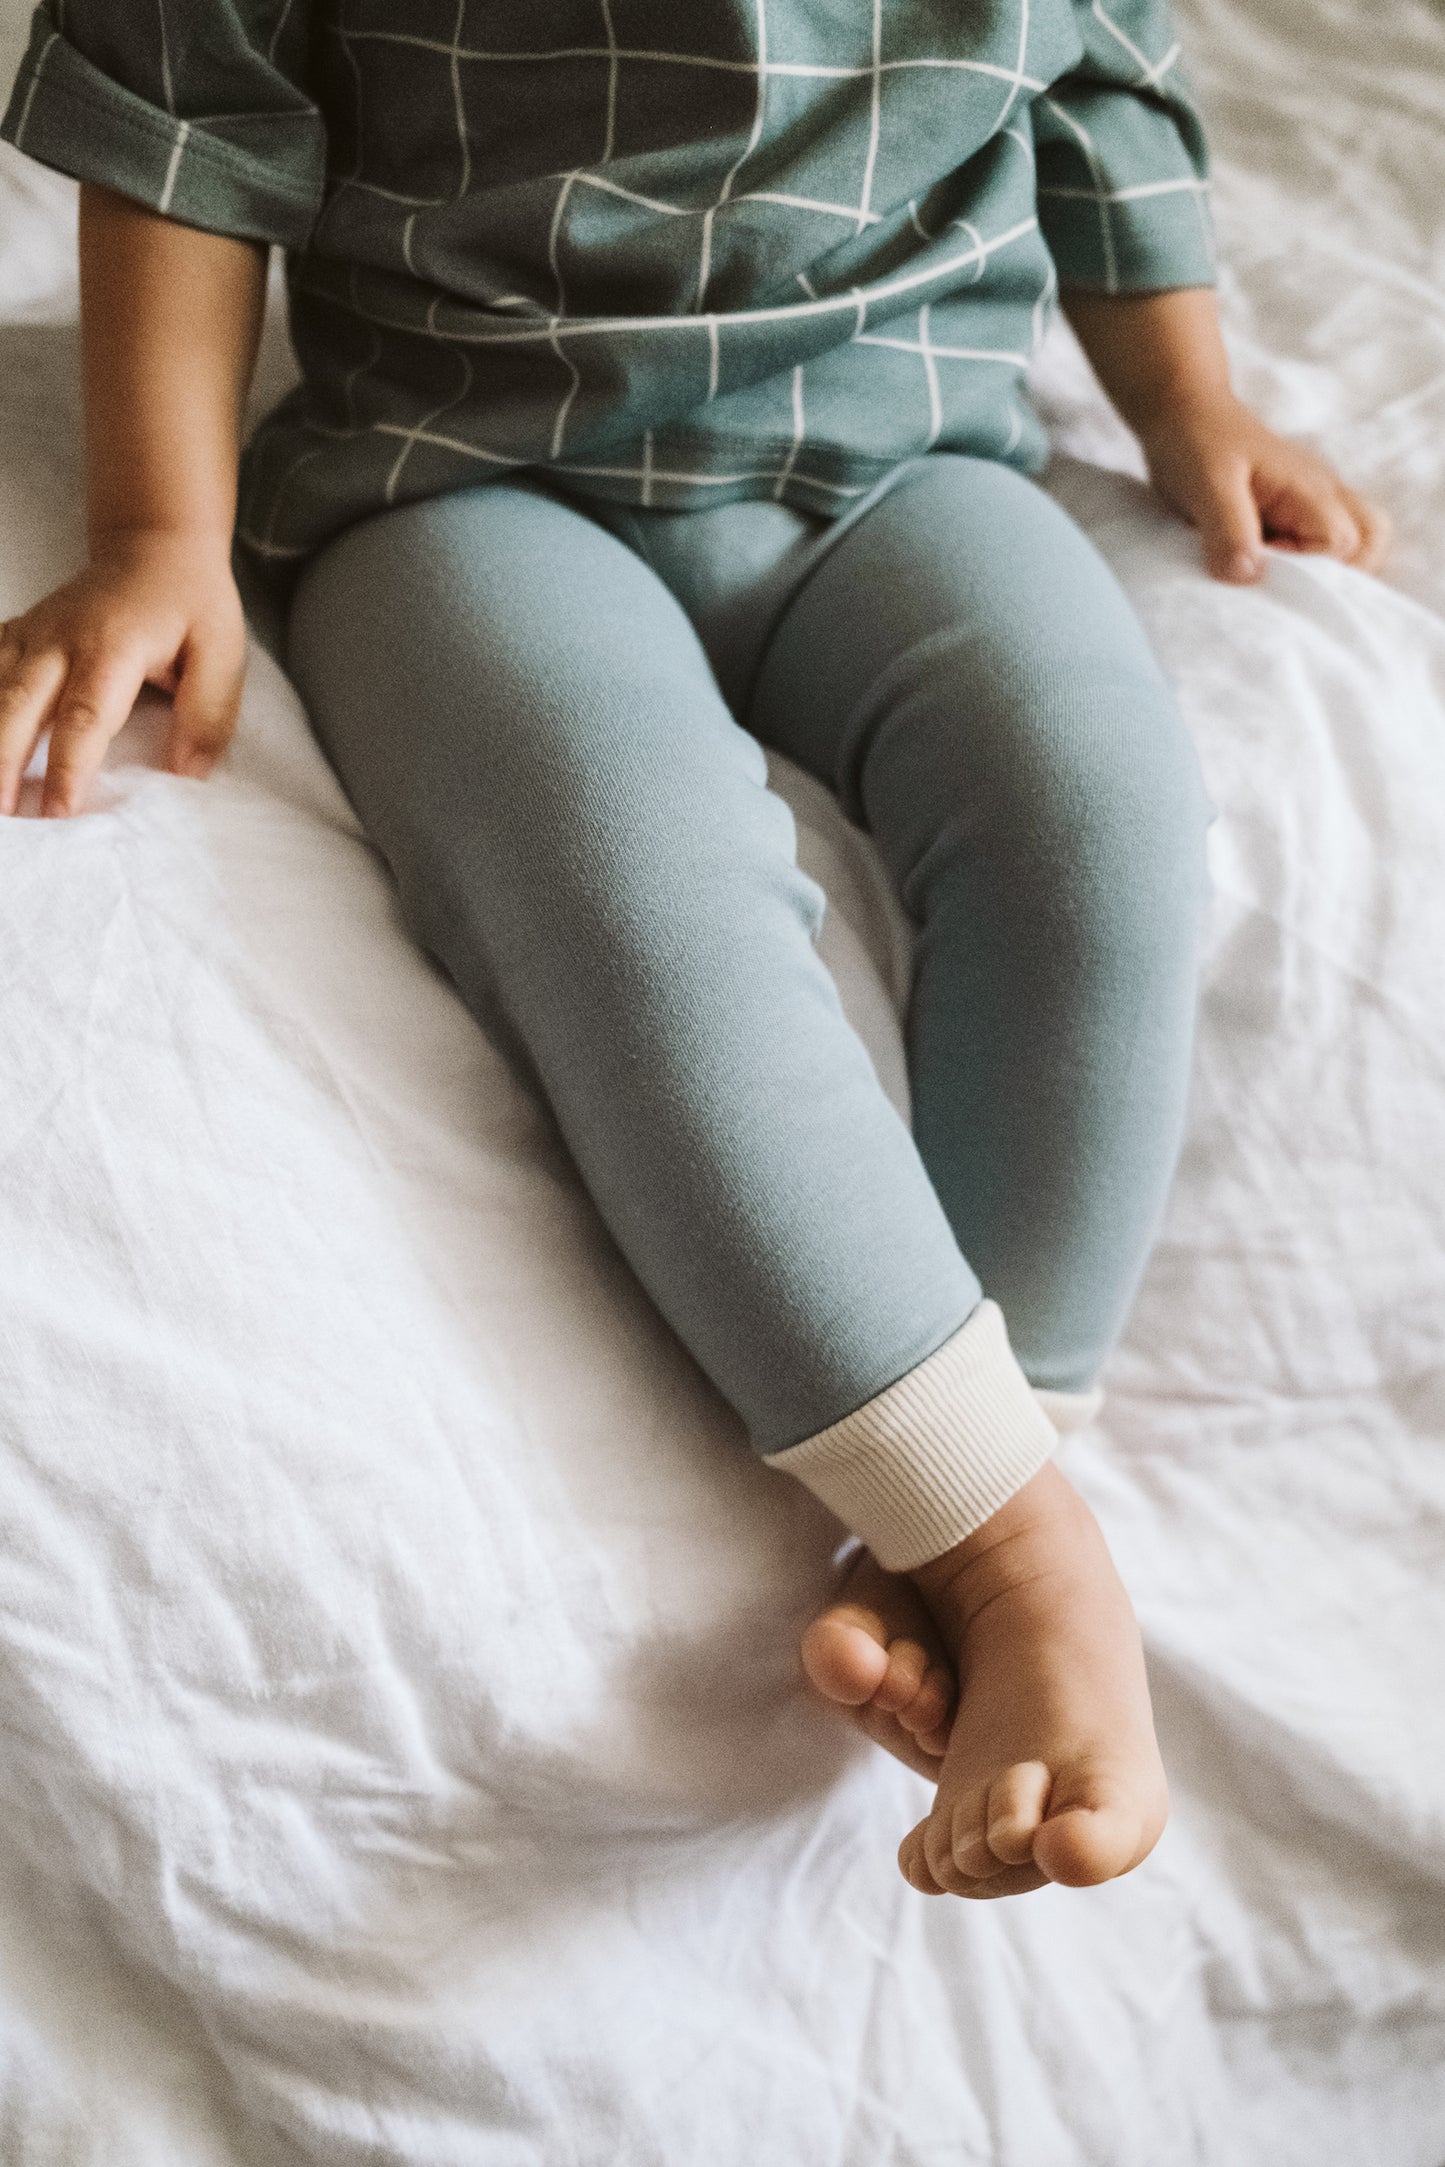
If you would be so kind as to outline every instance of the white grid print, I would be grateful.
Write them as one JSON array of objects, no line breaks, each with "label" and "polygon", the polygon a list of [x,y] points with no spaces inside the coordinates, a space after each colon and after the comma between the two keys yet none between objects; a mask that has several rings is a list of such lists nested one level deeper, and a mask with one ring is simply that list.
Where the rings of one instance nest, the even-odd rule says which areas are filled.
[{"label": "white grid print", "polygon": [[[673,14],[653,0],[536,0],[523,12],[469,0],[227,0],[248,31],[247,79],[288,52],[319,52],[321,117],[352,145],[332,171],[313,245],[293,267],[294,320],[304,365],[315,350],[332,392],[262,431],[243,533],[260,554],[283,559],[315,546],[315,493],[349,459],[355,490],[380,504],[532,464],[643,502],[704,502],[727,490],[836,509],[901,458],[948,443],[1009,457],[1025,425],[1014,392],[1042,332],[1057,284],[1050,244],[1092,213],[1090,283],[1119,285],[1130,239],[1178,200],[1203,219],[1203,177],[1176,120],[1178,50],[1161,0],[1020,0],[979,18],[907,0],[841,0],[826,15],[799,0],[699,0]],[[198,41],[176,39],[173,0],[134,10],[140,81],[161,83],[154,119],[169,135],[156,206],[186,217],[214,152],[218,89],[194,90],[186,72]],[[16,131],[22,146],[55,52],[105,0],[67,0],[65,29],[38,50]],[[1109,127],[1109,99],[1136,108],[1122,132]]]},{"label": "white grid print", "polygon": [[[392,45],[435,56],[451,73],[463,192],[471,169],[461,68],[529,69],[589,62],[607,63],[605,129],[595,168],[572,168],[558,175],[546,252],[556,297],[545,322],[448,328],[442,336],[452,345],[546,344],[568,372],[548,429],[548,458],[573,477],[636,482],[641,503],[650,503],[659,483],[705,489],[762,483],[783,501],[807,442],[803,362],[787,375],[792,434],[776,465],[727,463],[721,470],[655,463],[652,431],[644,431],[637,463],[565,462],[568,421],[584,379],[572,349],[620,333],[671,338],[696,326],[708,341],[706,404],[719,395],[721,334],[756,324],[853,315],[852,342],[920,357],[927,414],[925,448],[935,443],[944,423],[938,363],[991,361],[1016,369],[1028,365],[1025,352],[928,340],[928,302],[921,305],[917,338],[870,336],[865,327],[873,314],[886,313],[914,288],[939,288],[953,277],[982,280],[990,256],[1036,233],[1035,219],[1019,220],[987,239],[968,219],[954,218],[939,231],[961,233],[964,245],[940,261],[847,293],[721,313],[707,310],[716,219],[727,205],[759,204],[831,219],[859,235],[886,222],[872,202],[882,129],[884,77],[922,70],[972,77],[996,87],[1000,105],[986,134],[1001,132],[1021,94],[1041,91],[1045,81],[1028,73],[1029,0],[1022,0],[1015,53],[1010,63],[962,53],[884,56],[884,0],[867,0],[868,57],[798,60],[769,53],[769,0],[755,0],[751,57],[625,45],[617,35],[613,0],[598,0],[600,35],[597,44],[503,47],[465,40],[466,0],[461,0],[449,42],[407,27],[349,25],[344,7],[332,30],[353,61],[358,44]],[[616,155],[619,80],[629,64],[752,78],[754,87],[752,122],[710,203],[680,202],[629,186],[604,170]],[[560,253],[568,204],[578,190],[592,192],[695,229],[697,258],[689,305],[665,316],[569,314]],[[856,201],[775,188],[740,186],[740,178],[766,138],[769,83],[867,84],[867,129]],[[385,501],[395,502],[410,452],[419,444],[498,467],[510,456],[496,446],[438,433],[437,420],[464,400],[465,393],[424,414],[409,429],[386,478]],[[404,254],[410,268],[416,215],[455,199],[400,198],[408,204]],[[862,493],[862,487],[815,479],[809,485],[835,500]],[[907,212],[920,238],[938,241],[923,225],[915,199]],[[385,328],[415,333],[415,322],[371,316]],[[1016,129],[1006,132],[1028,152],[1027,139]],[[357,175],[351,185],[374,187]]]}]

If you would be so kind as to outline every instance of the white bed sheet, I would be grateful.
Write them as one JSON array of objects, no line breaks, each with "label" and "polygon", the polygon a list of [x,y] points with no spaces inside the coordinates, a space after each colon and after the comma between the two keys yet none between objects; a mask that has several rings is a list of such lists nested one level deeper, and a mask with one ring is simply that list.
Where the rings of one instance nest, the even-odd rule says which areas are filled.
[{"label": "white bed sheet", "polygon": [[[1190,1134],[1169,1216],[1097,1430],[1066,1461],[1101,1513],[1143,1617],[1177,1811],[1155,1858],[1121,1885],[980,1908],[914,1898],[890,1862],[922,1788],[807,1706],[794,1673],[795,1632],[826,1581],[833,1529],[804,1495],[760,1470],[610,1249],[542,1114],[401,934],[388,890],[274,665],[257,653],[235,756],[205,787],[156,775],[141,714],[86,818],[0,831],[0,2160],[13,2167],[888,2167],[1440,2167],[1445,2158],[1445,1089],[1445,584],[1439,555],[1445,506],[1445,18],[1419,7],[1190,1],[1181,16],[1214,119],[1230,332],[1248,387],[1272,418],[1317,438],[1393,507],[1402,537],[1389,584],[1284,559],[1245,595],[1203,581],[1191,541],[1128,476],[1062,459],[1051,482],[1123,574],[1180,688],[1218,805],[1215,907]],[[52,583],[78,550],[68,191],[7,158],[0,178],[0,615]],[[894,1086],[899,946],[865,851],[818,791],[780,769],[808,858],[830,889],[829,958]],[[1041,397],[1073,453],[1127,467],[1133,454],[1062,341],[1041,370]]]}]

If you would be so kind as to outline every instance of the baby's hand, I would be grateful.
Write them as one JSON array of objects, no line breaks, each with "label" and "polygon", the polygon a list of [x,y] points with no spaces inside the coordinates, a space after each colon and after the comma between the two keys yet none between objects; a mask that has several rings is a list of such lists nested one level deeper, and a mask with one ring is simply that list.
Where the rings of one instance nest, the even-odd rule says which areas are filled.
[{"label": "baby's hand", "polygon": [[1265,568],[1261,545],[1301,552],[1328,554],[1369,573],[1382,564],[1390,539],[1387,519],[1348,488],[1325,461],[1302,446],[1277,436],[1231,393],[1219,391],[1210,398],[1170,407],[1139,430],[1154,485],[1164,499],[1200,530],[1209,571],[1217,578],[1244,584],[1256,580]]},{"label": "baby's hand", "polygon": [[0,814],[14,814],[25,768],[45,727],[51,730],[41,808],[46,816],[79,812],[109,744],[124,725],[143,683],[173,694],[173,715],[165,764],[176,774],[204,777],[224,750],[234,729],[245,665],[245,619],[230,568],[228,544],[219,536],[139,530],[98,541],[85,571],[19,617],[0,625]]}]

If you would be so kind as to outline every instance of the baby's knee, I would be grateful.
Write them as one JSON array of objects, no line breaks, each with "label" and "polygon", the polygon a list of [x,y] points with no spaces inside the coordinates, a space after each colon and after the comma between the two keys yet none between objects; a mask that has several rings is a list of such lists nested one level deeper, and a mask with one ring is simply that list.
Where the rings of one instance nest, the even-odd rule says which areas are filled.
[{"label": "baby's knee", "polygon": [[1075,854],[1107,866],[1113,875],[1128,879],[1202,872],[1205,838],[1212,811],[1205,792],[1196,750],[1167,682],[1150,657],[1121,668],[1083,669],[1063,688],[1050,746],[1045,786],[1038,795],[1039,817],[1052,828],[1073,834]]},{"label": "baby's knee", "polygon": [[1031,809],[1032,859],[1054,890],[1058,918],[1072,928],[1082,954],[1141,960],[1175,958],[1180,969],[1193,970],[1207,885],[1206,836],[1212,814],[1193,744],[1167,685],[1151,662],[1148,668],[1100,683],[1077,686],[1047,773]]},{"label": "baby's knee", "polygon": [[1205,841],[1212,814],[1195,750],[1167,684],[1146,649],[1123,659],[1076,657],[1072,671],[1036,669],[993,684],[983,713],[976,706],[957,735],[967,738],[954,788],[941,793],[919,833],[909,900],[924,917],[951,898],[976,922],[977,913],[1033,923],[1055,966],[1089,972],[1170,956],[1192,970],[1206,888]]}]

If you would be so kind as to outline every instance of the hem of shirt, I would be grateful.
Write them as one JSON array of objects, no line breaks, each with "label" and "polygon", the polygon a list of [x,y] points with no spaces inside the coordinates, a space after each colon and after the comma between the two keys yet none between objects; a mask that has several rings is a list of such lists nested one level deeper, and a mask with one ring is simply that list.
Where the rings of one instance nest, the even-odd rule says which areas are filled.
[{"label": "hem of shirt", "polygon": [[[680,493],[691,492],[689,507],[775,494],[777,502],[791,503],[797,490],[827,497],[843,518],[889,475],[935,453],[980,458],[1037,472],[1045,462],[1048,448],[1042,423],[1024,400],[1025,423],[1014,445],[939,441],[923,449],[905,449],[893,454],[873,454],[813,442],[801,451],[793,438],[780,435],[741,435],[719,430],[691,431],[671,424],[658,429],[654,456],[660,463],[693,461],[698,472],[668,480],[631,455],[642,434],[617,447],[611,460],[602,452],[594,459],[538,462],[524,471],[552,477],[569,494],[652,509],[672,509]],[[707,472],[721,461],[751,467],[745,473]]]}]

